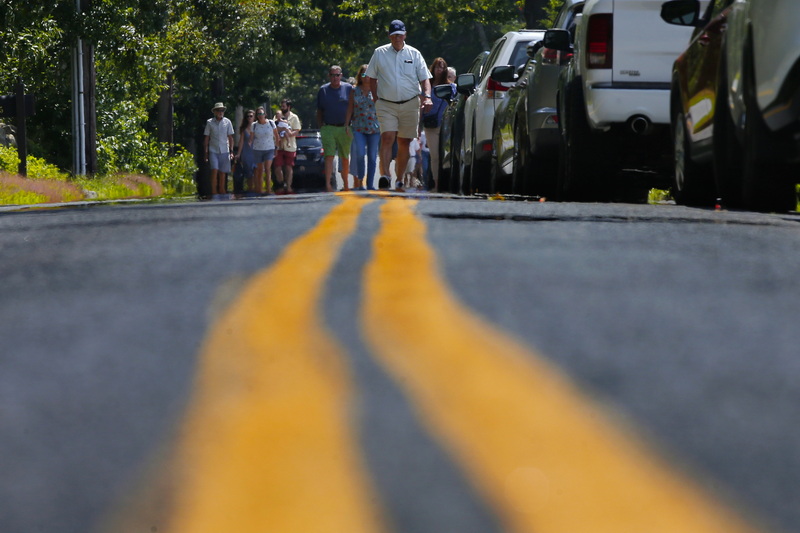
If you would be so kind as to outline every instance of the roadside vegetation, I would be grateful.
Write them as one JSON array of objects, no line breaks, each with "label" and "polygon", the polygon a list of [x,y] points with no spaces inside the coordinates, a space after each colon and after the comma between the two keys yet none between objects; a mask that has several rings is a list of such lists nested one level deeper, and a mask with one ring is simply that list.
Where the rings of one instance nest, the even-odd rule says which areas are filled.
[{"label": "roadside vegetation", "polygon": [[[134,187],[136,195],[155,194],[159,186],[167,196],[194,193],[192,156],[202,141],[202,128],[214,102],[223,101],[230,110],[264,104],[275,109],[281,98],[290,97],[305,126],[313,126],[316,89],[325,82],[328,65],[340,64],[348,76],[369,58],[375,46],[387,43],[386,26],[393,17],[403,19],[409,28],[409,40],[429,61],[440,55],[459,70],[510,26],[524,27],[524,1],[474,0],[466,4],[439,0],[420,4],[415,0],[395,0],[390,11],[378,0],[291,0],[93,0],[85,12],[77,12],[75,1],[30,2],[26,0],[0,0],[0,95],[11,95],[19,81],[36,100],[36,113],[27,119],[28,177],[19,177],[8,148],[15,144],[0,138],[0,146],[5,146],[0,181],[0,203],[26,203],[47,196],[53,188],[70,192],[67,196],[113,198]],[[94,58],[97,164],[90,177],[72,176],[72,64],[75,45],[80,38]],[[542,6],[545,0],[527,0]]]}]

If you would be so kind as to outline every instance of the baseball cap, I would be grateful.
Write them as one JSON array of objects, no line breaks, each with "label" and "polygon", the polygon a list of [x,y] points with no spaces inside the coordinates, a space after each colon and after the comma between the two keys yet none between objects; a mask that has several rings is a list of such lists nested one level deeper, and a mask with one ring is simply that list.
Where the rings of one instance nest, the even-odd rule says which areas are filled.
[{"label": "baseball cap", "polygon": [[400,20],[393,20],[389,26],[389,35],[401,34],[405,36],[406,32],[405,24]]}]

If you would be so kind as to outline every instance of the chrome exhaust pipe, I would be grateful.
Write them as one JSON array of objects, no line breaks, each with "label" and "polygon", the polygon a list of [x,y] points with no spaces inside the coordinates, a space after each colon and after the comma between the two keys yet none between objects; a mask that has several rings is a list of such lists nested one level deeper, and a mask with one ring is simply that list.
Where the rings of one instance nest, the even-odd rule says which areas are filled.
[{"label": "chrome exhaust pipe", "polygon": [[643,115],[637,115],[630,118],[629,123],[631,129],[635,134],[640,135],[646,135],[652,131],[652,124],[649,118]]}]

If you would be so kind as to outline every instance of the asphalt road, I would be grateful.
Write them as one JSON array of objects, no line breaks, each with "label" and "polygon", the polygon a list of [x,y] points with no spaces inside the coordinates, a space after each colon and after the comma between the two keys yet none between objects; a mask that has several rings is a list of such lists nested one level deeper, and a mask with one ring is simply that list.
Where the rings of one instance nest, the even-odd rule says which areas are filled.
[{"label": "asphalt road", "polygon": [[0,532],[169,531],[274,531],[512,532],[800,531],[800,416],[800,360],[798,356],[800,217],[692,209],[668,205],[578,204],[359,193],[306,195],[224,202],[153,202],[0,212]]}]

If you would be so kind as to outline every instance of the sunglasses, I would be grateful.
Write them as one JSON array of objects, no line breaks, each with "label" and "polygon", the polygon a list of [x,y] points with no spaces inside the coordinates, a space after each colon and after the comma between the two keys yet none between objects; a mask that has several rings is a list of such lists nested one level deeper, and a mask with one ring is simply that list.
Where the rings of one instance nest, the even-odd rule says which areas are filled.
[{"label": "sunglasses", "polygon": [[253,114],[249,114],[248,113],[247,118],[253,118],[254,116]]},{"label": "sunglasses", "polygon": [[341,75],[341,73],[333,74],[334,73],[330,74],[329,75],[329,76],[336,77],[340,77]]},{"label": "sunglasses", "polygon": [[260,115],[265,115],[265,113],[263,112],[258,112],[257,115],[262,116]]}]

